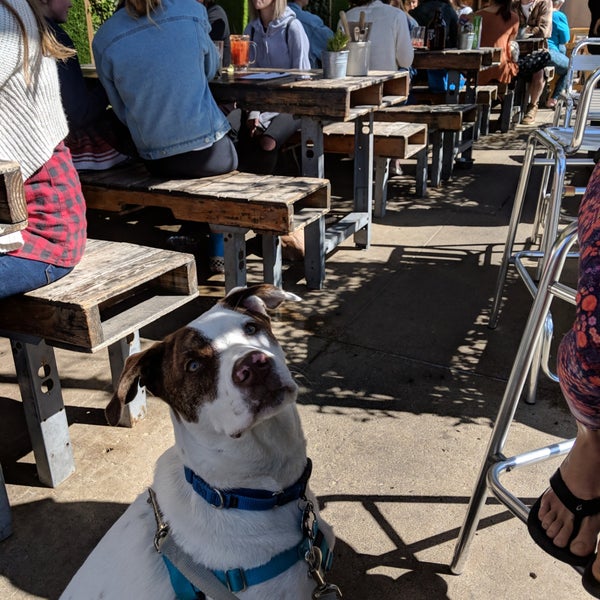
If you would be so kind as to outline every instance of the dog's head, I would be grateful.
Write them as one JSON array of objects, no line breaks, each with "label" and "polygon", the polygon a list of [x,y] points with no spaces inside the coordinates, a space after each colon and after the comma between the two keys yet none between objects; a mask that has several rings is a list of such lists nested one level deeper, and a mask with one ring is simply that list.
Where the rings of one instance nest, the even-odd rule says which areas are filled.
[{"label": "dog's head", "polygon": [[283,351],[274,336],[267,310],[276,308],[286,300],[300,300],[299,297],[268,284],[264,284],[246,288],[236,288],[206,313],[145,351],[131,356],[127,360],[116,390],[106,410],[108,424],[115,425],[119,422],[124,405],[135,396],[138,382],[171,406],[176,419],[194,423],[202,420],[215,431],[236,438],[260,421],[265,420],[296,399],[297,387],[286,365]]}]

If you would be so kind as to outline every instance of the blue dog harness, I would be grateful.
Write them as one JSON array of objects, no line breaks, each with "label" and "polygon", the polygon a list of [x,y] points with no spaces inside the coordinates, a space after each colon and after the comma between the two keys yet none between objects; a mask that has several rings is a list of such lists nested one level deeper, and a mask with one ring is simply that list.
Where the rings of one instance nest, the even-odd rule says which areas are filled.
[{"label": "blue dog harness", "polygon": [[[302,532],[302,539],[298,544],[274,556],[265,564],[248,569],[234,568],[226,571],[218,570],[209,570],[231,593],[240,592],[251,586],[265,582],[283,573],[299,561],[306,561],[312,570],[317,569],[330,570],[333,557],[323,533],[319,528],[312,503],[306,499],[305,493],[312,469],[311,459],[307,459],[307,464],[300,478],[293,484],[280,492],[242,488],[227,490],[220,490],[213,487],[187,467],[184,467],[185,477],[199,495],[213,506],[219,509],[235,508],[240,510],[261,511],[284,505],[294,501],[303,500],[305,505],[301,511],[300,528]],[[150,501],[154,508],[158,528],[155,540],[155,548],[160,552],[168,571],[172,586],[178,600],[200,600],[207,596],[193,584],[161,550],[162,543],[169,534],[168,524],[164,523],[153,491],[149,489]],[[311,562],[314,556],[319,558],[317,566]]]}]

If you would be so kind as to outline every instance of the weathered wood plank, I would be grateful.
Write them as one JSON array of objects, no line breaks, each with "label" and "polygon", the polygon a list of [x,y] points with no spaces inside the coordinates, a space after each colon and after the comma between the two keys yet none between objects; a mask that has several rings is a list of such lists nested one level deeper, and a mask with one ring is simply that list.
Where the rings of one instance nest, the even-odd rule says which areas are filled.
[{"label": "weathered wood plank", "polygon": [[23,186],[22,175],[18,163],[11,161],[0,161],[0,235],[11,233],[23,229],[27,226],[27,209]]},{"label": "weathered wood plank", "polygon": [[[135,307],[139,304],[158,297],[171,298],[154,303],[166,311],[168,305],[192,298],[197,294],[197,285],[195,263],[192,255],[131,244],[100,240],[89,240],[82,260],[69,275],[45,287],[0,301],[0,331],[34,335],[53,343],[90,351],[118,340],[129,332],[139,328]],[[119,332],[113,323],[110,338],[106,338],[105,321],[113,319],[120,315],[118,322],[129,324]]]},{"label": "weathered wood plank", "polygon": [[475,122],[477,118],[477,104],[447,104],[445,105],[413,105],[394,107],[389,107],[375,112],[374,117],[376,121],[407,122],[427,124],[432,129],[439,129],[456,131],[460,131],[464,122]]}]

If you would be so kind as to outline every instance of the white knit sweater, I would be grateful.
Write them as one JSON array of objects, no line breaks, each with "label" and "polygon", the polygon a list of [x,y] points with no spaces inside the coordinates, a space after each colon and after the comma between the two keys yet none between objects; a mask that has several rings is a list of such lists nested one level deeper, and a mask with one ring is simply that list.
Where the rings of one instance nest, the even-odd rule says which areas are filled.
[{"label": "white knit sweater", "polygon": [[29,41],[29,56],[30,84],[26,83],[23,68],[23,41],[20,29],[14,16],[0,3],[0,159],[20,162],[23,179],[27,179],[50,158],[54,149],[68,134],[67,121],[62,107],[56,63],[53,58],[42,56],[35,18],[26,0],[7,0],[17,11],[25,24]]}]

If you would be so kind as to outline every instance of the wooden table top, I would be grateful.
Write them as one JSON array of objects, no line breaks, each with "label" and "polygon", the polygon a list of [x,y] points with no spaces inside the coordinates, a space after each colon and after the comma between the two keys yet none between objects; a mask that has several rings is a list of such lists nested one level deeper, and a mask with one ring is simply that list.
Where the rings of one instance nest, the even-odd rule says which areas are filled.
[{"label": "wooden table top", "polygon": [[[341,79],[323,79],[320,70],[303,71],[285,70],[287,76],[269,80],[244,79],[227,75],[209,82],[212,94],[219,103],[237,102],[239,106],[266,111],[285,112],[297,115],[336,120],[350,120],[361,114],[366,114],[376,108],[397,104],[404,101],[408,97],[409,75],[407,70],[393,72],[371,71],[367,77],[348,77]],[[249,74],[269,72],[265,69],[248,69]]]},{"label": "wooden table top", "polygon": [[521,55],[529,54],[537,50],[542,49],[546,47],[546,42],[545,38],[536,38],[530,37],[516,40],[519,46],[519,50]]},{"label": "wooden table top", "polygon": [[475,50],[449,49],[435,51],[424,49],[416,49],[415,52],[412,66],[418,69],[442,69],[466,71],[482,70],[500,61],[501,50],[499,48],[487,47],[483,47]]}]

